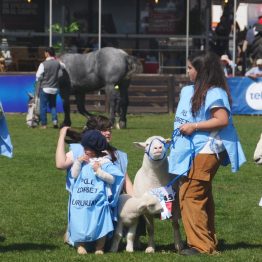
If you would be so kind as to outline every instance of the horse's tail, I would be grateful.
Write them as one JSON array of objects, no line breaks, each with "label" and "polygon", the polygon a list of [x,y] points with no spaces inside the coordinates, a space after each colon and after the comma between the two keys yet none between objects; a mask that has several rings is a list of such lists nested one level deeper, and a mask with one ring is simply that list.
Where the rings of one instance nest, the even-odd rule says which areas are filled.
[{"label": "horse's tail", "polygon": [[130,78],[133,74],[138,74],[143,72],[143,67],[141,62],[137,57],[128,55],[126,58],[127,64],[127,71],[126,78]]}]

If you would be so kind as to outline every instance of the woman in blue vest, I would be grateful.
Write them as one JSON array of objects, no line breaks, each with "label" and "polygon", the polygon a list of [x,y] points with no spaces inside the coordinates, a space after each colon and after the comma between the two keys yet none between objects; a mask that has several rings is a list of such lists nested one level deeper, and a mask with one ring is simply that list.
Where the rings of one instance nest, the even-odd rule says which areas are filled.
[{"label": "woman in blue vest", "polygon": [[175,116],[174,125],[174,129],[169,160],[169,172],[178,175],[184,175],[181,180],[182,184],[179,191],[179,195],[182,219],[187,239],[188,248],[181,251],[181,255],[193,255],[201,253],[211,254],[217,252],[217,241],[215,233],[214,218],[214,203],[212,193],[212,181],[220,165],[226,165],[231,164],[232,172],[236,172],[239,168],[241,164],[245,162],[245,157],[242,149],[232,120],[231,107],[231,98],[219,57],[215,54],[210,52],[201,52],[188,58],[188,72],[190,80],[195,84],[186,86],[181,90],[180,99]]},{"label": "woman in blue vest", "polygon": [[71,176],[74,180],[71,185],[71,192],[69,206],[69,214],[68,218],[69,226],[68,230],[69,236],[69,242],[73,243],[77,248],[78,254],[87,254],[85,245],[95,241],[95,254],[103,254],[106,236],[114,230],[113,219],[114,221],[114,209],[116,209],[119,195],[119,189],[123,182],[124,175],[117,166],[112,163],[116,160],[113,148],[108,144],[105,137],[98,130],[88,130],[82,135],[81,144],[84,150],[80,155],[77,150],[72,149],[75,156],[73,165],[70,171]]}]

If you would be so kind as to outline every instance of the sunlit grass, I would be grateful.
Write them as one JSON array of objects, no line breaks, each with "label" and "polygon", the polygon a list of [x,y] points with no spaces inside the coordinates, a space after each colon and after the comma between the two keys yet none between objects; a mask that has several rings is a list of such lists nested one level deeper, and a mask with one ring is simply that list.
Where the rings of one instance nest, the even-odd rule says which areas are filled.
[{"label": "sunlit grass", "polygon": [[[91,259],[97,261],[211,261],[260,261],[262,254],[262,242],[261,238],[262,226],[261,220],[262,214],[262,208],[257,205],[262,195],[262,166],[256,166],[252,159],[255,147],[262,129],[262,116],[237,116],[233,118],[248,161],[237,174],[230,173],[230,167],[220,168],[214,180],[213,188],[216,205],[216,226],[221,254],[217,256],[181,257],[172,251],[172,230],[169,221],[156,221],[156,236],[157,252],[151,256],[141,251],[129,254],[122,251],[117,254],[107,254],[98,257],[92,254],[82,257],[77,255],[74,249],[63,244],[63,234],[66,228],[68,195],[65,189],[65,172],[55,169],[55,150],[59,131],[50,127],[45,130],[27,128],[24,114],[6,115],[14,149],[14,158],[10,159],[0,156],[0,174],[1,178],[0,187],[1,196],[0,217],[0,261],[87,261]],[[153,114],[155,115],[128,115],[128,128],[124,130],[114,130],[112,144],[128,153],[129,157],[128,171],[132,180],[142,161],[143,151],[138,149],[133,145],[133,141],[144,141],[148,136],[159,135],[170,137],[173,125],[173,115]],[[73,126],[81,128],[86,120],[78,114],[73,114]],[[146,238],[142,238],[143,243],[146,244]]]}]

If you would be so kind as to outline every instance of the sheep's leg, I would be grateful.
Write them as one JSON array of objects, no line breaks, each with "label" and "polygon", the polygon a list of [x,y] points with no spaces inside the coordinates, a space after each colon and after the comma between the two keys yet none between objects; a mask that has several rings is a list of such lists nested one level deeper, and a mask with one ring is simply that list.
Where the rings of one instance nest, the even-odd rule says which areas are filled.
[{"label": "sheep's leg", "polygon": [[117,252],[118,250],[119,244],[123,236],[123,224],[121,220],[119,220],[117,224],[117,227],[115,231],[113,239],[111,249],[110,247],[110,252]]},{"label": "sheep's leg", "polygon": [[154,253],[155,251],[154,234],[154,224],[153,217],[149,215],[146,215],[145,217],[146,221],[146,225],[148,236],[148,246],[145,251],[147,253]]},{"label": "sheep's leg", "polygon": [[[178,193],[177,193],[176,197],[172,204],[172,223],[173,227],[174,245],[175,249],[179,252],[183,249],[183,244],[181,235],[180,230],[179,222],[178,222],[181,217],[179,202],[179,197]],[[178,192],[178,185],[176,185],[176,191]]]},{"label": "sheep's leg", "polygon": [[175,249],[179,252],[183,249],[183,244],[181,234],[180,232],[178,220],[175,220],[175,218],[172,222],[173,226],[174,242]]},{"label": "sheep's leg", "polygon": [[126,238],[127,242],[126,249],[127,252],[133,252],[134,250],[134,241],[136,232],[137,224],[136,222],[135,224],[130,227],[127,234]]}]

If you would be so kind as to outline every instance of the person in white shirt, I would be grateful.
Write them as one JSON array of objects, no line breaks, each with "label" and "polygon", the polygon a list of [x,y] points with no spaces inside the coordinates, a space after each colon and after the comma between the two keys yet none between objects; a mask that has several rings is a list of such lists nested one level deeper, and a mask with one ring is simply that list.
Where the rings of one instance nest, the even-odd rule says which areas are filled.
[{"label": "person in white shirt", "polygon": [[53,125],[54,128],[58,128],[58,121],[56,107],[56,98],[58,91],[58,76],[61,65],[59,61],[55,59],[55,51],[53,47],[49,47],[45,49],[45,61],[40,64],[36,73],[36,81],[40,88],[39,92],[40,100],[40,120],[42,129],[47,129],[47,110],[49,105],[51,113]]},{"label": "person in white shirt", "polygon": [[252,68],[248,71],[246,72],[245,76],[249,77],[255,80],[256,79],[260,77],[262,77],[262,58],[256,60],[256,64],[257,66]]},{"label": "person in white shirt", "polygon": [[232,71],[235,66],[234,62],[233,61],[229,59],[228,55],[222,55],[220,59],[223,69],[224,72],[226,77],[228,77],[232,75]]}]

